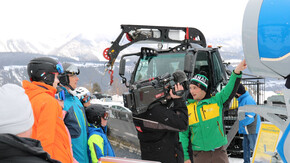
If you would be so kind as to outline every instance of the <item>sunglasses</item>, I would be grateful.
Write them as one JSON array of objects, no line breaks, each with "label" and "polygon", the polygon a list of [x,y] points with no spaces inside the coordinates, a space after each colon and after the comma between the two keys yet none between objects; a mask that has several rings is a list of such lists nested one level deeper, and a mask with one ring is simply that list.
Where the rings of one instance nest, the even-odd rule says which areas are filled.
[{"label": "sunglasses", "polygon": [[79,75],[79,73],[73,72],[68,72],[69,76],[72,77]]},{"label": "sunglasses", "polygon": [[68,77],[72,77],[73,78],[77,77],[77,74],[71,73],[70,74],[69,72]]}]

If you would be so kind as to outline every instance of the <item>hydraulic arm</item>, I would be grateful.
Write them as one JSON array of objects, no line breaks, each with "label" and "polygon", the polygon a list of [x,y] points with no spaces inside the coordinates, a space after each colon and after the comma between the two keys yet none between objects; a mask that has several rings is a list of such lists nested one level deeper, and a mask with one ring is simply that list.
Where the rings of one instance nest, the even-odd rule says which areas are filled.
[{"label": "hydraulic arm", "polygon": [[[195,43],[200,45],[204,47],[206,47],[206,41],[204,36],[201,31],[195,28],[181,27],[176,27],[156,26],[134,25],[121,25],[122,32],[120,34],[114,42],[113,42],[111,47],[104,50],[103,54],[106,59],[110,61],[105,65],[107,66],[106,71],[110,72],[111,78],[111,83],[110,81],[111,85],[113,81],[113,67],[114,63],[120,52],[124,49],[137,42],[142,41],[147,41],[167,43]],[[172,33],[176,32],[182,32],[185,34],[184,39],[180,39],[172,37]],[[119,45],[124,35],[128,40],[129,42],[123,45]]]}]

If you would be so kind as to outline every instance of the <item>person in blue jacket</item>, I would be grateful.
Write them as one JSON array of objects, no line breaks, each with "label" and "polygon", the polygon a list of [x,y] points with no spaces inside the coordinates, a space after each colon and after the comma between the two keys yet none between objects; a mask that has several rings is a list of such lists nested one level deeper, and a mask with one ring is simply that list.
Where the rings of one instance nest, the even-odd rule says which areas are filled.
[{"label": "person in blue jacket", "polygon": [[[261,121],[259,115],[252,112],[247,112],[245,113],[245,117],[244,119],[239,121],[239,134],[243,134],[244,139],[243,140],[243,148],[244,154],[243,152],[244,163],[250,163],[251,151],[252,150],[254,150],[255,144],[257,137],[257,133],[258,133]],[[256,105],[256,103],[252,96],[249,93],[242,84],[240,84],[236,94],[236,98],[238,99],[239,107],[246,105]]]},{"label": "person in blue jacket", "polygon": [[82,104],[79,99],[75,96],[73,91],[77,88],[77,84],[79,79],[77,75],[79,75],[80,71],[79,71],[78,67],[73,64],[69,63],[64,63],[63,66],[65,72],[64,73],[59,75],[58,77],[62,87],[65,93],[64,108],[63,107],[64,120],[65,124],[67,127],[70,133],[73,152],[73,157],[80,163],[88,163],[89,161],[89,157],[87,145],[88,128],[84,108]]},{"label": "person in blue jacket", "polygon": [[107,121],[109,117],[109,114],[105,107],[99,104],[92,104],[86,108],[86,113],[87,119],[89,123],[89,132],[88,143],[90,155],[91,159],[90,162],[95,163],[97,163],[100,158],[103,157],[108,156],[115,157],[115,154],[113,149],[108,139],[106,134],[107,132]]}]

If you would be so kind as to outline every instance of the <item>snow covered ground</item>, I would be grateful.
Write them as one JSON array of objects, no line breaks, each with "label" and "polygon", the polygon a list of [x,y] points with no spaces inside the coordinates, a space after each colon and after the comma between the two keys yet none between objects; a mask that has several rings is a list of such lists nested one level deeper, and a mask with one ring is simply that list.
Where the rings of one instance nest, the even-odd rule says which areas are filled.
[{"label": "snow covered ground", "polygon": [[229,161],[231,163],[243,163],[244,162],[242,158],[231,158],[230,156]]},{"label": "snow covered ground", "polygon": [[[141,159],[141,154],[139,149],[133,148],[131,147],[133,146],[128,146],[128,144],[124,144],[119,141],[114,140],[110,139],[113,137],[109,137],[111,143],[115,152],[116,156],[116,157],[125,158],[137,159]],[[235,158],[229,157],[229,162],[232,163],[243,163],[243,159],[241,158]]]}]

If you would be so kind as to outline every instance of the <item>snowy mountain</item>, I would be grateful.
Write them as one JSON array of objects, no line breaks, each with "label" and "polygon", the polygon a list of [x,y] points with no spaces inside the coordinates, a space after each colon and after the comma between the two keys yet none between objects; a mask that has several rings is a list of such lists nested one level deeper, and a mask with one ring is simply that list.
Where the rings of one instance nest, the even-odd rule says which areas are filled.
[{"label": "snowy mountain", "polygon": [[44,42],[44,40],[41,41],[32,39],[27,40],[27,39],[19,38],[13,37],[15,38],[0,38],[0,52],[18,52],[27,53],[46,54],[50,54],[51,51],[56,48],[59,47],[70,40],[76,36],[73,35],[69,35],[65,36],[56,38],[46,38]]},{"label": "snowy mountain", "polygon": [[44,42],[40,42],[36,40],[29,40],[29,41],[21,39],[16,39],[0,40],[0,52],[14,52],[31,53],[47,55],[53,55],[55,56],[71,58],[75,60],[90,61],[94,60],[95,61],[106,61],[103,57],[103,50],[106,48],[112,46],[109,40],[92,39],[83,37],[82,35],[72,36],[70,35],[62,39],[49,39]]},{"label": "snowy mountain", "polygon": [[60,56],[72,58],[76,60],[81,60],[90,61],[94,60],[105,61],[103,57],[103,50],[111,46],[110,42],[107,40],[92,40],[85,38],[81,35],[78,35],[69,41],[65,43],[61,46],[55,49],[48,54],[55,54],[58,56]]},{"label": "snowy mountain", "polygon": [[[14,52],[31,53],[47,55],[51,55],[70,58],[81,61],[106,61],[103,57],[103,50],[111,46],[111,41],[115,41],[112,39],[104,38],[100,37],[96,38],[80,34],[76,35],[71,34],[63,37],[55,38],[49,38],[41,42],[37,40],[26,40],[17,38],[9,39],[0,39],[0,52]],[[224,57],[228,59],[235,58],[243,58],[243,55],[241,39],[239,36],[227,38],[211,38],[206,42],[214,47],[221,46],[222,48],[220,49],[221,53],[224,53]],[[133,51],[139,50],[140,45],[137,46],[124,50],[124,53],[129,53]],[[156,48],[158,46],[152,46]]]},{"label": "snowy mountain", "polygon": [[[22,39],[16,39],[0,40],[0,85],[10,82],[20,84],[23,79],[28,79],[26,72],[26,65],[33,58],[45,55],[57,58],[62,62],[73,62],[79,66],[82,72],[80,76],[80,85],[82,85],[93,82],[98,82],[104,90],[109,89],[109,82],[110,78],[107,72],[104,74],[106,60],[103,57],[103,50],[106,48],[111,46],[111,41],[107,38],[95,38],[82,35],[69,35],[60,39],[54,39],[46,40],[45,43],[34,40],[27,41]],[[222,57],[225,62],[231,62],[231,65],[235,67],[244,57],[242,47],[241,38],[237,36],[236,37],[222,38],[215,39],[214,37],[207,40],[208,45],[212,45],[214,47],[221,46],[220,51]],[[115,64],[114,74],[114,78],[120,78],[118,74],[118,61],[121,55],[129,53],[138,52],[143,45],[138,44],[130,47],[121,52]],[[266,90],[280,90],[284,88],[284,81],[278,81],[275,79],[267,79],[266,86]],[[134,61],[131,61],[130,65],[126,70],[128,74],[133,71],[134,65]],[[157,48],[155,45],[149,45],[150,47]]]},{"label": "snowy mountain", "polygon": [[32,43],[24,40],[7,40],[5,41],[0,41],[0,51],[3,52],[22,52],[39,53],[44,53],[36,47],[35,44]]}]

